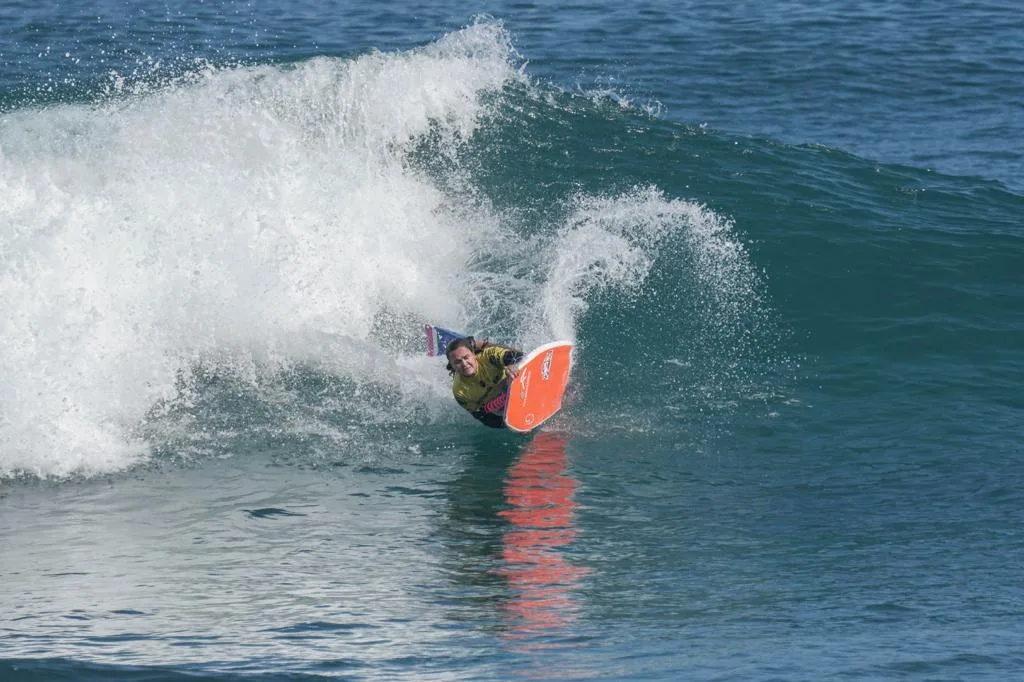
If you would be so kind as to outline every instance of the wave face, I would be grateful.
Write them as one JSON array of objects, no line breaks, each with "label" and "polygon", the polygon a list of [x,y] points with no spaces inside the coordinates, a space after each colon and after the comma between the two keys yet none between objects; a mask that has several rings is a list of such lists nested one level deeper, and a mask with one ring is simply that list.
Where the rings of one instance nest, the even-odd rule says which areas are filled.
[{"label": "wave face", "polygon": [[118,471],[161,457],[190,459],[284,437],[313,459],[340,443],[376,444],[383,424],[397,435],[464,418],[449,403],[444,372],[422,354],[420,324],[430,322],[528,347],[556,338],[574,339],[580,348],[574,395],[564,418],[583,433],[659,431],[697,444],[814,398],[816,381],[831,376],[841,391],[884,391],[898,370],[911,390],[891,399],[909,411],[933,395],[938,375],[977,384],[986,411],[1016,405],[1018,351],[1004,341],[1022,326],[1015,292],[1020,198],[994,184],[874,163],[828,149],[741,138],[668,121],[603,91],[568,92],[530,77],[505,28],[486,19],[418,49],[345,58],[314,58],[289,64],[198,68],[171,76],[123,83],[92,101],[14,110],[1,127],[3,294],[9,303],[2,336],[2,474],[52,476]]},{"label": "wave face", "polygon": [[[480,23],[418,50],[346,59],[318,58],[286,66],[206,68],[152,87],[137,85],[95,104],[72,104],[14,112],[2,127],[4,293],[11,306],[4,323],[3,384],[2,472],[53,475],[115,471],[140,463],[163,445],[210,441],[208,410],[234,410],[211,398],[223,380],[274,418],[301,422],[291,428],[357,438],[381,421],[413,427],[451,415],[437,403],[446,393],[442,371],[420,356],[419,326],[427,320],[530,347],[551,338],[575,338],[593,300],[614,297],[613,312],[641,298],[702,296],[698,316],[679,325],[719,327],[698,334],[707,346],[757,311],[757,279],[729,220],[694,201],[665,193],[655,180],[626,183],[599,159],[574,161],[557,183],[543,180],[556,149],[585,156],[598,135],[622,133],[645,115],[534,85],[523,73],[505,32],[495,23]],[[336,402],[318,406],[285,376],[332,383]],[[616,347],[616,333],[595,330],[582,348]],[[665,312],[659,334],[676,335],[676,322]],[[617,154],[642,154],[643,135]],[[644,320],[630,320],[634,333],[654,331]],[[311,425],[302,415],[320,410],[324,418]],[[282,391],[296,405],[281,413]],[[258,416],[250,428],[271,428]],[[646,283],[659,270],[663,283]]]}]

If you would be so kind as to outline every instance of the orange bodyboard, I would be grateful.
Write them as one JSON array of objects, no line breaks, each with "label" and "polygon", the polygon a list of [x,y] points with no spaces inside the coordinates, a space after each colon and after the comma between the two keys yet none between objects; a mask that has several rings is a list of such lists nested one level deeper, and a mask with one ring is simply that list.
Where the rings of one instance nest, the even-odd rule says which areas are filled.
[{"label": "orange bodyboard", "polygon": [[568,384],[572,362],[573,344],[566,341],[557,341],[540,346],[519,363],[520,371],[509,387],[504,420],[509,429],[519,432],[527,432],[537,428],[561,408],[563,395]]}]

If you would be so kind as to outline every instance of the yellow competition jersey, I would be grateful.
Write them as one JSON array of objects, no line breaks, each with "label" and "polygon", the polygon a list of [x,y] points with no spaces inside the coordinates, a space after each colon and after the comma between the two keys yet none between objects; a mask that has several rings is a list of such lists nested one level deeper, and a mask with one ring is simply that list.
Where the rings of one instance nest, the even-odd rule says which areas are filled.
[{"label": "yellow competition jersey", "polygon": [[458,403],[467,410],[471,412],[483,411],[484,405],[501,394],[505,387],[502,381],[507,375],[504,362],[506,353],[519,353],[513,350],[499,346],[488,346],[476,355],[478,366],[476,373],[468,378],[456,373],[453,383],[453,394]]}]

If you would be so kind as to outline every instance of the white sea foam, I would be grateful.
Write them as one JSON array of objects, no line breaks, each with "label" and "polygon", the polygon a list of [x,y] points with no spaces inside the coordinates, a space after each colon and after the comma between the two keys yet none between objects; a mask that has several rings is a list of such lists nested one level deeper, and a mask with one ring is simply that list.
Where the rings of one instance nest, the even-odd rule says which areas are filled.
[{"label": "white sea foam", "polygon": [[[552,255],[543,287],[543,316],[536,320],[532,330],[537,341],[546,334],[572,339],[578,319],[588,308],[587,298],[596,291],[611,287],[626,295],[640,293],[655,259],[666,255],[678,264],[688,262],[686,275],[700,285],[701,293],[714,298],[714,316],[721,320],[745,316],[756,293],[757,278],[751,267],[743,246],[734,233],[732,223],[699,203],[666,197],[655,187],[639,187],[626,193],[608,197],[578,196],[549,251]],[[685,258],[662,253],[665,243],[686,246]]]},{"label": "white sea foam", "polygon": [[[343,441],[350,437],[343,423],[388,423],[434,403],[448,391],[435,360],[422,357],[416,326],[425,320],[474,332],[503,332],[525,347],[558,337],[573,339],[589,293],[611,286],[627,290],[644,281],[663,235],[688,231],[719,273],[735,246],[709,211],[647,188],[611,198],[579,196],[561,222],[526,239],[477,196],[470,170],[458,168],[458,152],[506,87],[525,79],[506,33],[497,23],[480,22],[418,50],[345,59],[319,58],[295,65],[199,70],[160,86],[116,85],[104,103],[14,112],[0,122],[0,287],[0,476],[21,472],[55,476],[122,470],[144,460],[160,437],[182,443],[194,425],[185,419],[152,425],[189,400],[189,376],[209,366],[239,382],[263,388],[265,378],[299,363],[363,388],[360,400],[370,407],[348,420],[318,420],[318,412],[347,409],[344,400],[330,399],[284,415],[282,428]],[[424,140],[452,166],[450,179],[428,176],[411,161]],[[267,388],[268,405],[289,401]]]},{"label": "white sea foam", "polygon": [[0,293],[5,306],[0,335],[0,474],[21,471],[58,475],[122,469],[144,456],[148,447],[135,430],[155,403],[174,397],[181,375],[195,362],[246,356],[262,364],[318,357],[349,340],[367,340],[382,311],[399,311],[425,319],[460,317],[457,273],[499,225],[480,209],[453,205],[432,182],[407,168],[407,147],[427,134],[441,134],[453,145],[472,134],[481,110],[480,95],[519,77],[504,30],[493,24],[477,24],[417,51],[389,55],[376,53],[350,60],[320,58],[296,66],[206,70],[149,92],[122,93],[99,106],[78,105],[10,113],[0,127]]}]

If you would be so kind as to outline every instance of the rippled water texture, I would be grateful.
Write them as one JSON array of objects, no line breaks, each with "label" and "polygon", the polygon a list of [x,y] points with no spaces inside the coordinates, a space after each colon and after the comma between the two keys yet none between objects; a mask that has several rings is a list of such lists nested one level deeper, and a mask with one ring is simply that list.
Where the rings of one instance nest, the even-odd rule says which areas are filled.
[{"label": "rippled water texture", "polygon": [[[0,677],[6,680],[449,679],[1013,679],[1024,663],[1019,649],[1024,366],[1021,261],[1024,19],[1009,2],[959,3],[937,10],[904,3],[732,4],[335,6],[206,2],[181,5],[12,5],[0,11]],[[559,337],[576,342],[576,362],[564,410],[538,433],[526,436],[483,429],[453,403],[443,364],[425,354],[424,322],[529,348]]]}]

